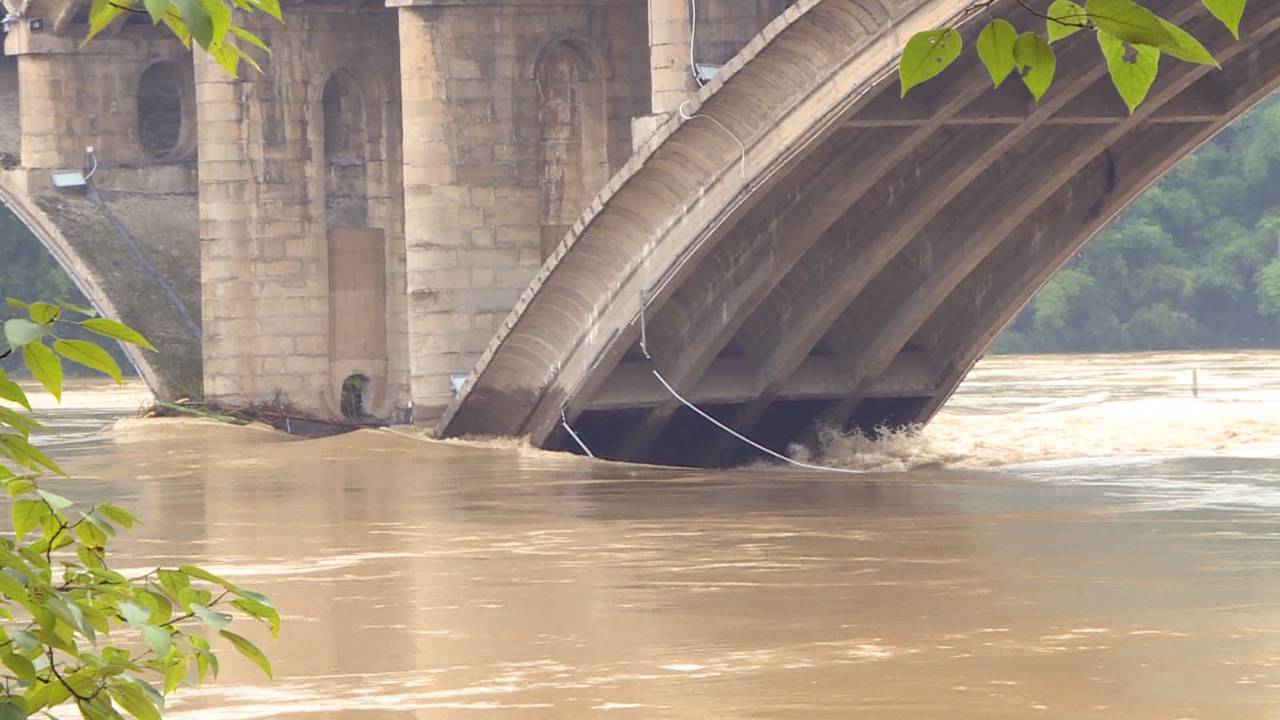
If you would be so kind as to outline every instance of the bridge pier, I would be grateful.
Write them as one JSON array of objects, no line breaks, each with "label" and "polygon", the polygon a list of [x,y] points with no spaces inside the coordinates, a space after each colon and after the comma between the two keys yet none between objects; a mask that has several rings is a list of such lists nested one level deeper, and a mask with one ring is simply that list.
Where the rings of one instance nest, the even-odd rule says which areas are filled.
[{"label": "bridge pier", "polygon": [[[285,27],[257,17],[254,27],[272,46],[273,56],[261,75],[248,71],[239,79],[230,78],[208,57],[197,52],[197,71],[204,328],[204,387],[208,398],[230,404],[278,403],[309,414],[396,416],[409,406],[404,296],[403,220],[401,212],[399,87],[395,81],[397,32],[394,13],[347,13],[330,7],[298,7],[288,13]],[[350,381],[360,385],[360,407],[343,409],[343,394]]]}]

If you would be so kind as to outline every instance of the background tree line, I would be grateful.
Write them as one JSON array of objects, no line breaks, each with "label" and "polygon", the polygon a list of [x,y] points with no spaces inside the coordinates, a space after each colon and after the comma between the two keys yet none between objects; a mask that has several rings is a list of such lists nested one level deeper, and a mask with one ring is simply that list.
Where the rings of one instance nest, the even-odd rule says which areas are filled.
[{"label": "background tree line", "polygon": [[1280,347],[1280,96],[1269,99],[1192,155],[1129,208],[1048,283],[996,343],[995,352],[1115,351],[1181,349],[1216,347]]},{"label": "background tree line", "polygon": [[[39,241],[8,208],[0,204],[0,287],[4,288],[4,295],[0,297],[0,321],[27,316],[27,310],[4,303],[5,296],[29,301],[39,298],[64,300],[77,305],[89,304],[71,279]],[[0,368],[20,378],[27,375],[22,358],[15,354],[0,360]],[[116,343],[108,342],[103,344],[127,376],[136,373]],[[65,337],[72,339],[91,339],[92,335],[76,327],[64,328]],[[66,369],[68,375],[75,376],[95,375],[91,370],[70,363]]]}]

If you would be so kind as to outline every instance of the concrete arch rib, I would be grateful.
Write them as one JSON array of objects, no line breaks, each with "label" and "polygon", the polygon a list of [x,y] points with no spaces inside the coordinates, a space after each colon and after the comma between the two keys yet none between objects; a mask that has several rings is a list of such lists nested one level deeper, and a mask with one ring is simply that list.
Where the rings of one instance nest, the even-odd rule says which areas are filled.
[{"label": "concrete arch rib", "polygon": [[[1248,79],[1229,91],[1221,88],[1223,75],[1211,75],[1199,81],[1223,99],[1220,118],[1176,130],[1147,128],[1158,136],[1152,142],[1162,149],[1124,170],[1126,181],[1100,200],[1106,203],[1102,211],[1086,218],[1042,209],[982,264],[949,296],[917,334],[916,342],[938,360],[938,392],[919,408],[912,422],[925,423],[939,410],[997,335],[1048,280],[1112,219],[1183,158],[1260,101],[1280,89],[1280,76],[1273,71],[1280,63],[1280,35],[1273,34],[1223,67],[1235,76]],[[1072,184],[1084,187],[1089,181],[1081,176]]]},{"label": "concrete arch rib", "polygon": [[[480,362],[476,372],[442,419],[440,430],[445,435],[472,434],[526,435],[541,446],[557,426],[562,408],[573,415],[635,340],[642,296],[659,308],[699,261],[749,209],[798,162],[840,127],[857,104],[893,69],[903,35],[944,23],[968,4],[962,0],[929,0],[886,4],[873,0],[806,0],[792,6],[731,62],[688,110],[715,117],[747,146],[747,178],[740,176],[738,143],[717,125],[705,120],[671,118],[608,185],[544,267]],[[559,289],[575,273],[597,277],[608,292],[597,297],[575,299]],[[643,179],[657,169],[668,172],[683,203],[674,208]],[[615,246],[630,261],[619,268],[588,264],[586,247]],[[631,209],[642,222],[626,230],[604,231],[615,208]]]},{"label": "concrete arch rib", "polygon": [[[131,325],[151,340],[163,352],[153,353],[122,343],[125,354],[156,398],[171,400],[189,393],[200,393],[200,343],[197,324],[193,335],[190,314],[180,313],[150,274],[138,265],[119,234],[128,230],[111,213],[84,197],[34,197],[18,189],[9,179],[0,177],[0,202],[7,206],[36,236],[100,313]],[[175,258],[173,265],[187,267],[190,277],[176,278],[181,295],[198,298],[198,265],[192,257]]]}]

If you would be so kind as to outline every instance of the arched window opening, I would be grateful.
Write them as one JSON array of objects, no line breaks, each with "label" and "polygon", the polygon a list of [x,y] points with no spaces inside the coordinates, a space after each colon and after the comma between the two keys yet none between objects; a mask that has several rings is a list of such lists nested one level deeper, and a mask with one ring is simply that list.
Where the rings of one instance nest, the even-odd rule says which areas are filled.
[{"label": "arched window opening", "polygon": [[340,410],[343,416],[350,419],[361,419],[369,415],[366,405],[366,396],[370,383],[369,378],[359,374],[349,375],[344,381],[341,390]]},{"label": "arched window opening", "polygon": [[143,150],[151,157],[159,159],[169,158],[181,152],[184,138],[184,95],[182,78],[174,62],[159,62],[148,67],[143,73],[139,81],[137,100],[138,137]]},{"label": "arched window opening", "polygon": [[604,96],[601,76],[590,56],[569,42],[558,42],[544,51],[533,71],[539,94],[538,110],[541,170],[541,241],[543,258],[548,256],[584,209],[591,195],[598,191],[608,177],[607,144]]},{"label": "arched window opening", "polygon": [[334,73],[325,86],[322,99],[326,182],[326,216],[330,228],[359,228],[368,226],[367,147],[366,118],[362,95],[354,79],[345,73]]}]

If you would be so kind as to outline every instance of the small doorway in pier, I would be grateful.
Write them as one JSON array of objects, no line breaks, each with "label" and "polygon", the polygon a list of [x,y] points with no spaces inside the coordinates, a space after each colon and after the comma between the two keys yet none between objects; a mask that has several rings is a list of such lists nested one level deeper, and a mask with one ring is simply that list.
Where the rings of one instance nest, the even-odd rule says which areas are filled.
[{"label": "small doorway in pier", "polygon": [[370,415],[365,405],[365,394],[369,386],[369,379],[362,375],[354,374],[349,376],[344,380],[341,391],[340,409],[343,416],[350,419],[360,419]]}]

